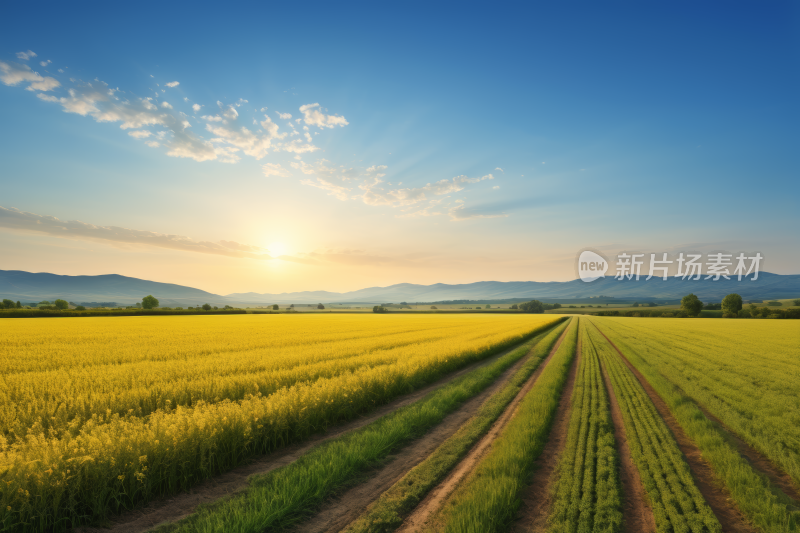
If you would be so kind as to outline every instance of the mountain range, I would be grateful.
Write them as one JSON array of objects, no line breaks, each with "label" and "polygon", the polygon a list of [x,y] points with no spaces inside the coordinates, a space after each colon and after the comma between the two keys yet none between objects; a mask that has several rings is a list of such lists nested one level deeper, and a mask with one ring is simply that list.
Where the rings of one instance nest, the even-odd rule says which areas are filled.
[{"label": "mountain range", "polygon": [[800,297],[800,275],[781,275],[761,271],[753,282],[751,276],[738,282],[734,276],[729,280],[683,280],[678,277],[631,280],[608,277],[587,283],[578,279],[566,282],[515,281],[511,282],[485,281],[466,284],[443,284],[423,285],[404,283],[383,287],[371,287],[343,293],[323,291],[307,291],[275,294],[250,292],[221,295],[182,285],[157,282],[113,274],[94,276],[73,276],[0,270],[0,298],[32,302],[60,298],[74,302],[113,302],[131,305],[150,293],[156,296],[164,306],[209,304],[216,305],[247,305],[323,303],[364,303],[431,302],[451,300],[495,300],[516,298],[557,300],[603,296],[628,299],[653,300],[674,300],[692,292],[705,301],[720,301],[727,293],[736,292],[747,300],[753,300]]}]

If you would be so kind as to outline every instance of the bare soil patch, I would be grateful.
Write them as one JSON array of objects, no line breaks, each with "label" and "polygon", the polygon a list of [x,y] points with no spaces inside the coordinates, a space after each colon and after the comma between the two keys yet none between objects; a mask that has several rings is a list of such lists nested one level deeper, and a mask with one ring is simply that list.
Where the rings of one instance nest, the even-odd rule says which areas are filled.
[{"label": "bare soil patch", "polygon": [[519,347],[521,343],[498,354],[471,364],[426,386],[386,404],[363,416],[346,423],[334,427],[305,441],[288,446],[256,458],[249,463],[207,480],[188,491],[168,497],[158,498],[137,509],[125,512],[113,517],[103,526],[85,526],[74,529],[75,533],[143,533],[159,525],[178,521],[189,516],[202,504],[212,503],[231,496],[247,488],[250,476],[264,474],[293,462],[319,444],[347,433],[361,428],[398,409],[411,404],[438,388],[458,378],[479,367],[487,365]]},{"label": "bare soil patch", "polygon": [[582,344],[579,337],[576,347],[576,356],[569,373],[568,379],[561,396],[547,442],[540,456],[535,463],[534,472],[528,488],[523,492],[517,521],[513,524],[512,531],[516,533],[542,533],[546,531],[548,519],[552,505],[552,492],[555,472],[567,441],[571,411],[571,401],[576,379],[581,363]]},{"label": "bare soil patch", "polygon": [[756,533],[757,531],[746,519],[732,502],[729,493],[716,479],[711,468],[703,458],[699,448],[687,436],[671,412],[668,406],[639,371],[632,365],[621,351],[598,327],[597,329],[617,352],[625,364],[633,373],[646,392],[674,437],[688,464],[696,484],[701,493],[719,521],[725,533]]},{"label": "bare soil patch", "polygon": [[412,514],[407,517],[402,526],[398,529],[398,533],[409,533],[421,531],[427,522],[442,506],[457,487],[475,467],[485,455],[492,444],[516,413],[522,400],[533,387],[544,369],[550,361],[562,343],[569,328],[568,326],[564,331],[548,355],[540,364],[517,395],[507,407],[485,436],[473,447],[467,455],[441,483],[429,493],[427,497],[419,504]]}]

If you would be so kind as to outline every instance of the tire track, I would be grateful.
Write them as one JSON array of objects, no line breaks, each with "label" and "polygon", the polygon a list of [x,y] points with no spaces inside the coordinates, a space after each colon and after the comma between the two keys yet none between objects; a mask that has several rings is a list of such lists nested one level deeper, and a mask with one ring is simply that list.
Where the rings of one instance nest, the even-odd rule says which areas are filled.
[{"label": "tire track", "polygon": [[517,515],[518,519],[514,524],[511,531],[515,533],[543,533],[546,529],[552,503],[552,488],[555,481],[554,475],[560,459],[566,445],[572,408],[572,396],[577,376],[582,360],[582,341],[579,333],[576,349],[576,356],[571,368],[555,414],[549,437],[541,454],[535,463],[533,477],[521,496],[521,505]]},{"label": "tire track", "polygon": [[433,514],[438,511],[460,483],[475,467],[486,453],[494,441],[516,413],[522,400],[533,387],[544,369],[557,351],[566,336],[567,331],[577,325],[571,325],[565,329],[554,346],[514,399],[507,407],[498,420],[494,423],[489,431],[472,449],[467,455],[442,482],[435,488],[428,495],[406,519],[403,524],[398,530],[399,533],[412,533],[420,531]]}]

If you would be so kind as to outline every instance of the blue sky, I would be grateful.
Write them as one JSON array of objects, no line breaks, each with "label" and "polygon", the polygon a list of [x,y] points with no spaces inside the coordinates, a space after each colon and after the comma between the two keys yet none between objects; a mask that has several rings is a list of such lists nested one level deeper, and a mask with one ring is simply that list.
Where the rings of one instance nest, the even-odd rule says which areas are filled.
[{"label": "blue sky", "polygon": [[604,252],[761,251],[766,271],[799,273],[797,154],[800,82],[800,10],[796,3],[614,3],[526,4],[337,4],[190,3],[133,7],[105,3],[3,7],[10,24],[0,36],[0,155],[3,161],[0,218],[1,268],[73,274],[117,273],[196,286],[216,292],[354,289],[371,285],[499,280],[565,280],[575,278],[574,258],[586,246]]}]

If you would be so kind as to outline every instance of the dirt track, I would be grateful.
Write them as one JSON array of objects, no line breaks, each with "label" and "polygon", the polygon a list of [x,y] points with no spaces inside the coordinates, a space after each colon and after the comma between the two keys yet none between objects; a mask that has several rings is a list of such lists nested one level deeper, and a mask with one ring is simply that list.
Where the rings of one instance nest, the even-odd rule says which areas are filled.
[{"label": "dirt track", "polygon": [[614,348],[628,368],[632,372],[655,406],[659,414],[670,430],[686,460],[698,488],[722,526],[723,532],[728,533],[756,533],[756,529],[747,521],[731,501],[729,493],[717,482],[710,467],[703,459],[700,450],[688,437],[680,426],[667,405],[644,377],[627,359],[615,344],[595,325],[597,329],[610,345]]},{"label": "dirt track", "polygon": [[546,444],[535,464],[533,476],[527,488],[521,496],[521,505],[517,515],[519,519],[513,524],[512,531],[516,533],[540,533],[545,531],[552,504],[552,485],[555,480],[553,476],[567,441],[571,411],[571,400],[582,358],[581,352],[582,347],[580,336],[576,346],[576,355],[556,411],[552,427]]},{"label": "dirt track", "polygon": [[426,523],[441,507],[463,479],[472,471],[489,449],[492,443],[499,435],[517,411],[522,400],[533,387],[541,374],[563,341],[569,328],[568,326],[564,331],[548,355],[531,376],[512,402],[508,405],[498,420],[494,423],[489,431],[472,449],[468,454],[443,481],[434,489],[428,495],[417,507],[411,515],[407,517],[402,526],[398,529],[398,533],[411,533],[420,531]]},{"label": "dirt track", "polygon": [[288,446],[257,458],[253,461],[203,482],[190,491],[151,501],[141,508],[112,517],[106,527],[95,527],[85,526],[74,529],[75,533],[143,533],[159,525],[177,521],[190,515],[202,504],[211,503],[230,496],[246,488],[252,475],[264,474],[293,462],[319,444],[365,426],[393,411],[417,401],[432,391],[477,368],[488,364],[519,347],[521,343],[487,359],[473,363],[426,386],[380,407],[365,416],[335,427],[328,432],[317,435],[303,442]]}]

